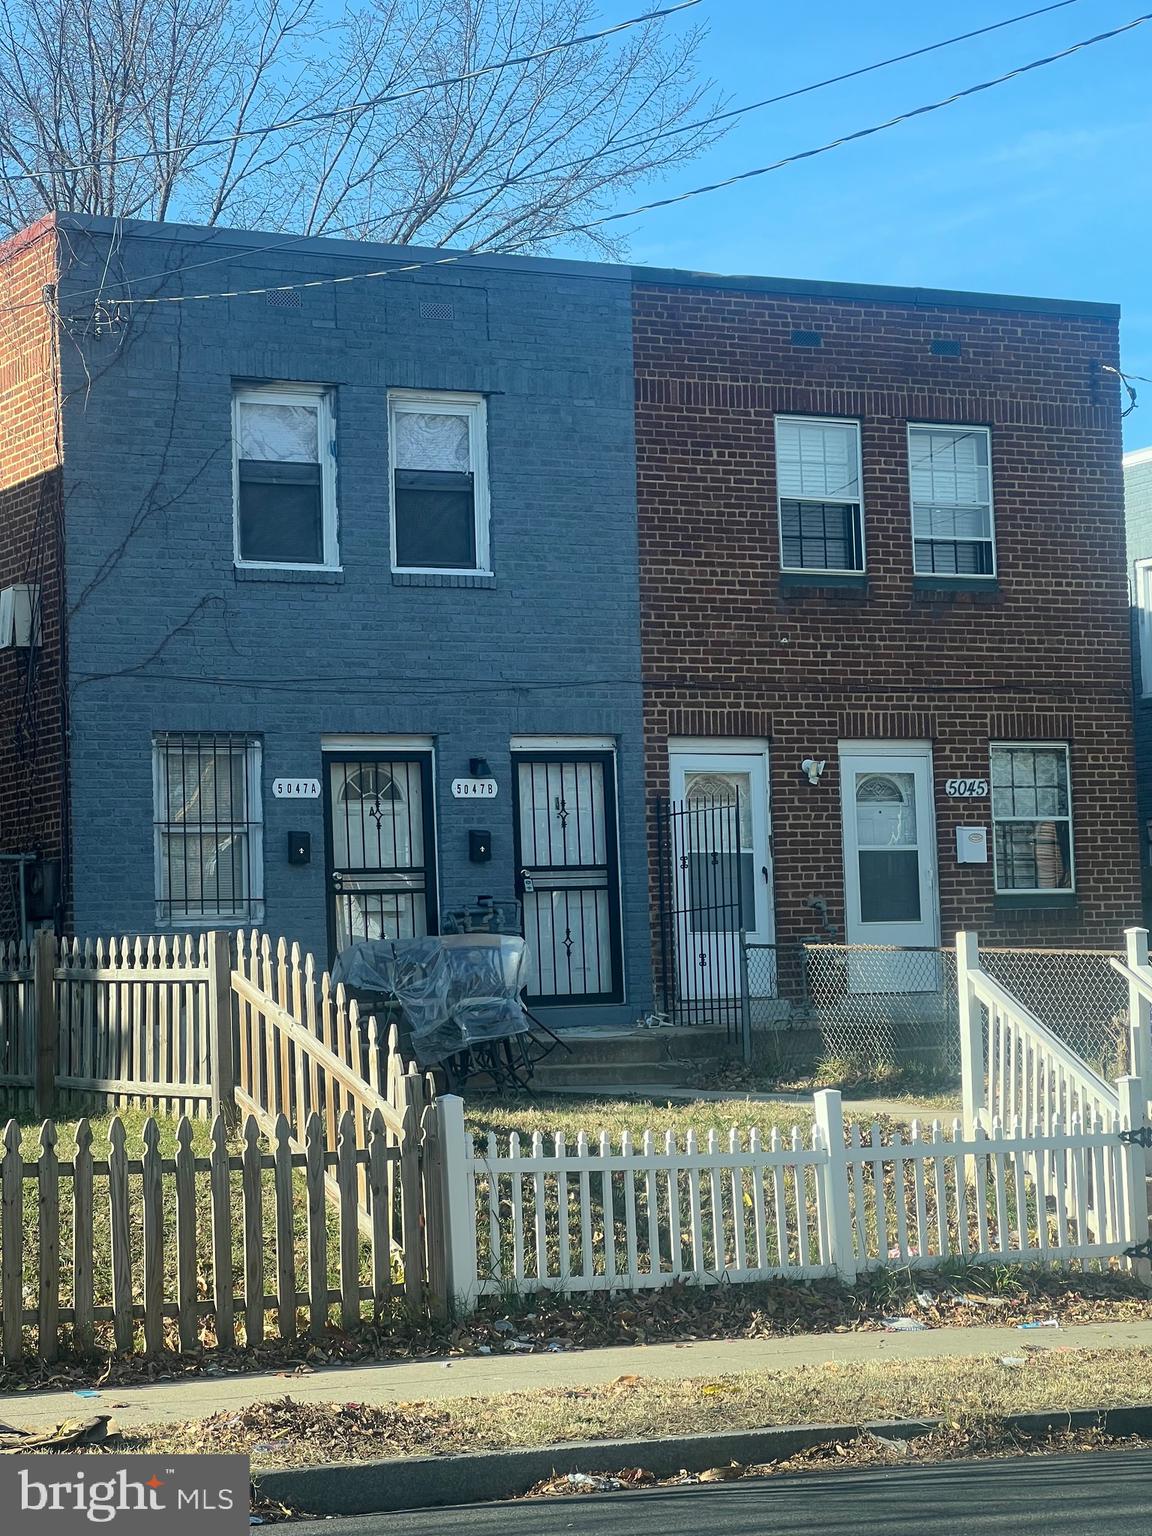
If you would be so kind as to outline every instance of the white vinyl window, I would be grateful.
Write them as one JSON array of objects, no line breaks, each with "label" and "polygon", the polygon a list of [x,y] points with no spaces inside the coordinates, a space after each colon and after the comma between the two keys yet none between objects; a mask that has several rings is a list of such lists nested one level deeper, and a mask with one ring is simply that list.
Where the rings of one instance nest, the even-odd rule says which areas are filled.
[{"label": "white vinyl window", "polygon": [[235,522],[235,556],[237,565],[285,568],[336,569],[338,564],[334,423],[330,392],[318,387],[269,385],[240,388],[234,391],[233,417]]},{"label": "white vinyl window", "polygon": [[1137,560],[1134,566],[1134,587],[1133,598],[1136,611],[1140,684],[1139,690],[1142,697],[1147,698],[1152,697],[1152,558]]},{"label": "white vinyl window", "polygon": [[991,766],[995,891],[1005,894],[1071,892],[1074,888],[1074,870],[1068,746],[1063,743],[992,743]]},{"label": "white vinyl window", "polygon": [[832,419],[778,416],[775,420],[776,466],[782,569],[796,571],[861,572],[865,569],[859,423]]},{"label": "white vinyl window", "polygon": [[491,573],[485,403],[483,397],[442,392],[393,391],[389,396],[392,509],[392,566],[396,572]]},{"label": "white vinyl window", "polygon": [[914,549],[915,574],[954,576],[991,576],[996,574],[990,458],[990,434],[988,428],[909,424],[908,431],[909,467]]},{"label": "white vinyl window", "polygon": [[198,924],[222,920],[261,921],[263,914],[263,864],[260,742],[245,735],[226,733],[162,733],[153,738],[156,917],[161,924]]}]

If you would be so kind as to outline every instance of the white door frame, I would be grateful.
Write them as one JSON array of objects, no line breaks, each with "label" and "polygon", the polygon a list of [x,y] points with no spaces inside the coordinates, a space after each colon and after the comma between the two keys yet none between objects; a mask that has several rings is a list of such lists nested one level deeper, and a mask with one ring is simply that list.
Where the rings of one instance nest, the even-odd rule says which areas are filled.
[{"label": "white door frame", "polygon": [[[940,941],[940,893],[934,795],[932,788],[932,742],[863,742],[839,742],[840,778],[840,818],[845,878],[845,941],[848,945],[874,943],[882,945],[937,946]],[[913,923],[878,923],[867,928],[888,929],[871,937],[860,919],[859,841],[856,835],[856,773],[911,773],[914,778],[917,807],[917,836],[914,840],[920,855],[920,919]],[[904,936],[890,932],[903,926],[920,930]]]}]

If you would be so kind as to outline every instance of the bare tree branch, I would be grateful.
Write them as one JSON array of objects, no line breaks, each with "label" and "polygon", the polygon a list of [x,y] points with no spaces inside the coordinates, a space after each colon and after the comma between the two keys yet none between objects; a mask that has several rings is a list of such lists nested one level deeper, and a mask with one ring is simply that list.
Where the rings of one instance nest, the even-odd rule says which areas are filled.
[{"label": "bare tree branch", "polygon": [[[723,105],[696,69],[702,33],[672,19],[427,91],[422,82],[481,71],[509,57],[537,53],[597,26],[593,0],[347,0],[343,12],[325,19],[316,0],[0,0],[0,230],[13,231],[53,208],[104,215],[252,225],[297,233],[345,233],[364,238],[528,252],[548,247],[559,233],[612,207],[616,199],[695,157],[720,135],[716,128],[686,126]],[[320,121],[264,132],[256,128],[358,103],[374,103]],[[585,240],[596,252],[616,253],[620,237],[591,233]]]}]

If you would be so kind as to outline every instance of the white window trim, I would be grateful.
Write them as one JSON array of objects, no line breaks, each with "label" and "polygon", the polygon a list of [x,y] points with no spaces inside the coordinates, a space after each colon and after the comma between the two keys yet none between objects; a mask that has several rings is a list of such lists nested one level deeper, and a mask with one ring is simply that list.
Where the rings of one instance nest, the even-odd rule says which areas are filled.
[{"label": "white window trim", "polygon": [[[860,419],[834,416],[804,415],[780,411],[773,418],[774,460],[776,465],[778,533],[781,571],[790,573],[813,574],[864,575],[867,571],[864,488],[862,462],[862,425]],[[859,568],[833,567],[791,566],[784,564],[784,538],[782,522],[782,500],[779,482],[779,440],[776,425],[778,421],[789,421],[803,424],[851,426],[855,428],[857,497],[838,498],[846,502],[854,502],[858,510],[858,528],[861,557]],[[812,500],[812,498],[786,498],[792,500]]]},{"label": "white window trim", "polygon": [[[234,565],[242,569],[337,572],[341,570],[339,551],[336,475],[337,466],[332,391],[324,386],[274,383],[234,387],[232,409],[232,444]],[[239,433],[239,411],[241,404],[270,403],[318,407],[317,424],[321,486],[324,559],[322,563],[257,561],[242,558],[240,550]]]},{"label": "white window trim", "polygon": [[[388,482],[391,570],[397,574],[460,575],[493,575],[490,548],[490,509],[487,438],[486,399],[481,395],[450,392],[397,389],[388,392]],[[395,416],[404,409],[426,414],[467,415],[469,422],[469,442],[473,481],[476,563],[466,567],[425,567],[400,565],[397,561],[395,491]]]},{"label": "white window trim", "polygon": [[[246,778],[249,800],[246,810],[250,851],[250,875],[249,914],[239,918],[235,912],[206,912],[179,916],[163,912],[163,838],[157,811],[166,800],[167,788],[162,775],[163,754],[160,749],[163,732],[158,732],[151,741],[153,786],[154,860],[154,898],[158,924],[164,928],[201,930],[213,923],[244,924],[261,924],[265,917],[262,776],[262,743],[259,738],[245,737],[245,749],[248,759]],[[233,735],[240,738],[244,732],[189,732],[175,734],[196,735]]]},{"label": "white window trim", "polygon": [[[1066,741],[998,740],[989,742],[989,797],[992,838],[992,857],[995,894],[1007,896],[1035,895],[1045,897],[1073,895],[1076,891],[1076,867],[1073,787],[1072,782],[1070,745]],[[1038,750],[1063,752],[1065,760],[1069,812],[1066,816],[997,817],[995,813],[995,785],[992,770],[992,754],[998,750]],[[1032,822],[1045,821],[1067,821],[1069,836],[1069,884],[1062,887],[1002,887],[996,855],[996,827],[998,822]]]},{"label": "white window trim", "polygon": [[1137,611],[1137,627],[1140,697],[1152,698],[1152,557],[1135,560],[1133,568],[1133,604]]},{"label": "white window trim", "polygon": [[[911,553],[913,574],[944,582],[981,580],[989,582],[996,581],[998,574],[998,555],[995,510],[995,490],[992,462],[992,433],[988,426],[965,423],[910,420],[906,424],[906,437],[909,501],[909,514],[912,537]],[[992,570],[987,573],[946,573],[917,571],[916,564],[915,499],[912,492],[911,477],[912,453],[912,432],[914,428],[984,434],[987,444],[989,538],[992,548]],[[986,542],[972,540],[963,542]]]}]

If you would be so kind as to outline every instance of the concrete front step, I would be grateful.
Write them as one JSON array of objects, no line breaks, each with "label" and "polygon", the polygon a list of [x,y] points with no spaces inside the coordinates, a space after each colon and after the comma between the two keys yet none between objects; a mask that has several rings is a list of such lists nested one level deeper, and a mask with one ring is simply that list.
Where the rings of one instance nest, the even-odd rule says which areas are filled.
[{"label": "concrete front step", "polygon": [[739,1040],[728,1036],[724,1030],[685,1027],[676,1028],[639,1029],[626,1031],[568,1030],[558,1032],[559,1037],[571,1052],[571,1057],[558,1048],[549,1061],[563,1055],[569,1060],[604,1063],[665,1062],[669,1060],[699,1060],[725,1057],[739,1052]]},{"label": "concrete front step", "polygon": [[538,1064],[531,1082],[533,1092],[546,1093],[552,1091],[596,1093],[602,1091],[625,1090],[640,1088],[691,1088],[700,1068],[691,1062],[587,1062],[560,1056]]}]

